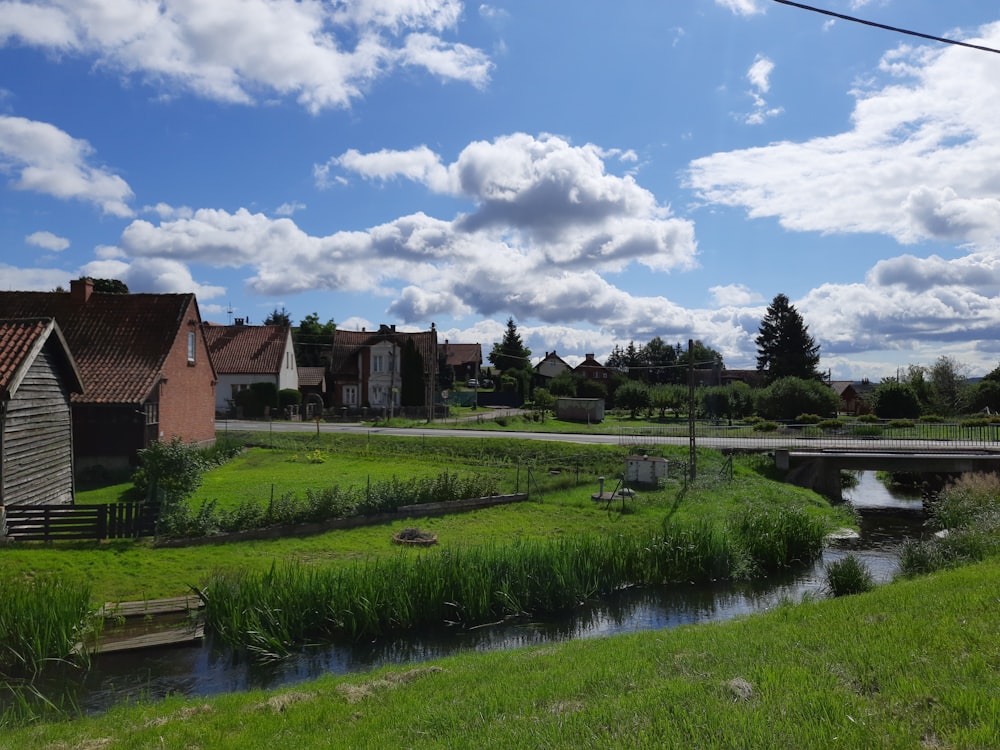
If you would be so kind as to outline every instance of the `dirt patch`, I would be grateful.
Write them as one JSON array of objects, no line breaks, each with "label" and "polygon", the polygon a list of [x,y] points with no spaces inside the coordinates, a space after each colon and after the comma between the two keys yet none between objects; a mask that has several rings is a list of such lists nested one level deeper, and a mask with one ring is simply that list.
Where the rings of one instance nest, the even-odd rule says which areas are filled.
[{"label": "dirt patch", "polygon": [[440,667],[424,667],[397,673],[390,673],[379,679],[368,683],[356,684],[343,684],[337,686],[337,692],[344,696],[348,703],[357,703],[379,692],[397,687],[429,674],[437,673],[443,671]]}]

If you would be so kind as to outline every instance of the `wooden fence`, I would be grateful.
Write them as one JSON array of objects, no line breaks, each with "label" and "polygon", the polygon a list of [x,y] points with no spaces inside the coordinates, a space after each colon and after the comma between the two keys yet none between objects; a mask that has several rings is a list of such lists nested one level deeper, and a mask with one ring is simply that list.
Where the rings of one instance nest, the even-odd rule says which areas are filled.
[{"label": "wooden fence", "polygon": [[12,539],[24,541],[95,540],[131,538],[154,536],[160,505],[135,502],[121,502],[101,505],[64,505],[8,506],[3,509],[2,517],[6,527],[6,535]]}]

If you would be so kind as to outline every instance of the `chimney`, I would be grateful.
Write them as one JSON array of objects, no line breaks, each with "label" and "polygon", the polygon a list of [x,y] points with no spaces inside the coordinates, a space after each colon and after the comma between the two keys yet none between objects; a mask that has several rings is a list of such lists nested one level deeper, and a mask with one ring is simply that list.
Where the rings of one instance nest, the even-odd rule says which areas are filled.
[{"label": "chimney", "polygon": [[71,280],[70,287],[71,300],[77,304],[85,304],[89,299],[93,292],[93,280],[84,278]]}]

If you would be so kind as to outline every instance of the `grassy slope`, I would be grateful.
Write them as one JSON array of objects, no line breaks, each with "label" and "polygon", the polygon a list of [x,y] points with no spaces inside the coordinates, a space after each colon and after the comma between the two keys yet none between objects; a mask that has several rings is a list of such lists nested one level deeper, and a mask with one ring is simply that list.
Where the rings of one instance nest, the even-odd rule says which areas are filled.
[{"label": "grassy slope", "polygon": [[105,716],[7,731],[0,737],[0,748],[49,747],[170,748],[481,747],[888,748],[996,748],[1000,702],[1000,560],[883,587],[870,594],[787,607],[729,623],[689,627],[506,652],[454,657],[415,667],[399,667],[361,675],[328,678],[282,690],[228,695],[210,699],[173,699],[145,706],[117,708]]}]

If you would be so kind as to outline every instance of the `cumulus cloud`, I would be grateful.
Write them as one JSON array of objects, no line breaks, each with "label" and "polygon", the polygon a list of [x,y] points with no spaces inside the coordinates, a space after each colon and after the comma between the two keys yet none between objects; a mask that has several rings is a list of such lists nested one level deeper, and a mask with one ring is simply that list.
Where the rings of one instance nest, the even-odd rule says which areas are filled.
[{"label": "cumulus cloud", "polygon": [[361,231],[342,231],[326,236],[310,235],[288,217],[272,217],[246,210],[199,209],[186,217],[165,216],[159,223],[137,218],[123,231],[119,245],[124,262],[163,261],[247,270],[246,284],[259,295],[275,297],[319,289],[358,292],[387,297],[389,314],[405,323],[428,322],[438,317],[516,313],[551,326],[587,324],[609,331],[624,330],[654,315],[661,325],[687,331],[693,318],[663,298],[634,298],[601,276],[636,263],[656,272],[680,271],[695,265],[697,250],[692,223],[674,216],[630,175],[613,175],[607,163],[632,160],[632,152],[573,145],[558,136],[517,134],[468,145],[451,164],[424,146],[405,151],[346,152],[328,162],[329,169],[380,182],[405,179],[469,204],[468,210],[446,219],[419,213],[402,216]]},{"label": "cumulus cloud", "polygon": [[188,267],[183,263],[161,258],[143,258],[128,262],[119,259],[107,258],[93,261],[83,266],[80,272],[84,275],[99,278],[114,278],[123,281],[130,289],[156,293],[195,293],[199,299],[211,299],[225,294],[225,287],[199,283],[192,276]]},{"label": "cumulus cloud", "polygon": [[[965,49],[898,48],[884,57],[880,69],[890,80],[869,90],[857,90],[851,130],[798,143],[786,141],[760,147],[710,155],[690,163],[688,183],[707,202],[745,208],[751,217],[775,217],[787,229],[833,233],[867,232],[887,234],[906,244],[928,239],[982,243],[1000,239],[1000,208],[994,164],[1000,155],[1000,81],[991,55],[971,54]],[[983,28],[981,43],[1000,44],[1000,23]]]},{"label": "cumulus cloud", "polygon": [[738,307],[761,303],[765,300],[762,295],[741,284],[732,284],[721,286],[713,286],[709,290],[717,307]]},{"label": "cumulus cloud", "polygon": [[58,236],[51,232],[45,231],[37,231],[25,237],[25,243],[54,252],[60,252],[68,248],[71,245],[68,239]]},{"label": "cumulus cloud", "polygon": [[104,213],[120,217],[130,217],[133,213],[128,204],[134,195],[126,181],[103,167],[90,164],[94,151],[88,142],[73,137],[51,124],[12,116],[0,115],[0,172],[8,172],[14,175],[11,184],[16,189],[42,193],[61,199],[81,200],[97,205]]},{"label": "cumulus cloud", "polygon": [[146,0],[50,0],[46,2],[0,1],[0,44],[16,42],[67,55],[95,58],[100,68],[138,78],[149,85],[187,91],[214,100],[247,104],[255,102],[260,94],[291,96],[313,113],[328,108],[349,106],[372,82],[403,66],[418,67],[437,77],[483,86],[488,82],[492,65],[486,53],[464,44],[444,39],[444,33],[456,31],[464,4],[458,0],[362,0],[350,3],[329,3],[312,0],[172,0],[157,3]]}]

